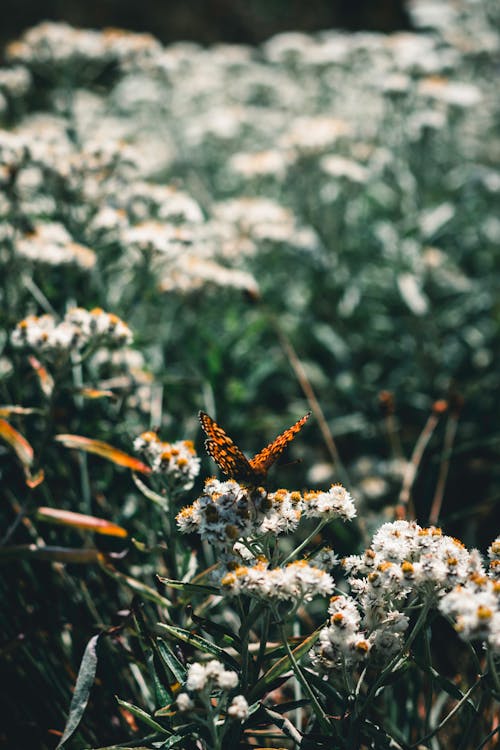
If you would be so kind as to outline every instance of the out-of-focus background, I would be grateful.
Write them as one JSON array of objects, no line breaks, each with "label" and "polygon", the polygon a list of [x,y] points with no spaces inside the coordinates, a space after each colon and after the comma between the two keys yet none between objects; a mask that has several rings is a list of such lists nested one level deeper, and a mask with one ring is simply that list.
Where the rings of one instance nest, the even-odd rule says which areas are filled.
[{"label": "out-of-focus background", "polygon": [[0,44],[12,39],[27,27],[45,20],[63,21],[78,26],[97,28],[113,26],[135,31],[152,33],[164,43],[180,40],[190,40],[202,43],[227,42],[256,44],[281,31],[290,30],[314,31],[334,27],[352,30],[366,29],[388,31],[410,27],[403,0],[385,0],[379,3],[368,0],[311,0],[305,3],[300,0],[181,0],[112,0],[83,2],[79,0],[20,0],[4,0],[1,13]]},{"label": "out-of-focus background", "polygon": [[[0,593],[8,605],[0,620],[7,670],[0,706],[0,746],[53,749],[64,725],[81,656],[90,634],[126,622],[134,591],[155,590],[165,536],[160,509],[140,494],[129,473],[94,455],[85,459],[53,438],[62,432],[107,442],[131,454],[137,434],[159,425],[161,440],[193,439],[203,463],[199,478],[179,504],[192,503],[214,465],[205,454],[197,411],[211,412],[250,456],[314,405],[320,406],[289,449],[290,466],[274,466],[269,479],[276,486],[320,489],[342,481],[356,499],[359,520],[348,527],[324,529],[326,539],[340,556],[365,548],[374,530],[394,515],[406,482],[409,515],[425,526],[434,518],[447,532],[484,551],[498,532],[493,521],[500,496],[499,421],[500,112],[497,79],[500,62],[500,13],[497,0],[313,1],[217,0],[204,1],[102,0],[98,2],[3,0],[0,12],[0,43],[5,45],[0,77],[0,398],[4,416],[33,447],[35,468],[44,468],[45,480],[32,489],[8,440],[0,444],[1,515],[3,568]],[[129,715],[117,710],[114,693],[142,705],[149,689],[137,639],[127,642],[120,629],[106,641],[90,706],[70,750],[125,740],[136,731]],[[79,327],[64,318],[73,307],[102,308],[121,317],[134,334],[117,345],[99,339],[75,367]],[[47,523],[35,515],[39,506],[99,516],[123,525],[130,535],[123,543]],[[100,567],[98,550],[120,553],[115,570]],[[40,562],[46,544],[56,556]]]}]

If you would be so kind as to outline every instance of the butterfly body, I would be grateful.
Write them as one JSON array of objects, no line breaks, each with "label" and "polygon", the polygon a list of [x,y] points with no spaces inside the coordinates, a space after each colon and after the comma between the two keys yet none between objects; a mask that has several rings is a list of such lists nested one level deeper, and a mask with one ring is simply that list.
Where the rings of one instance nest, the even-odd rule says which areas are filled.
[{"label": "butterfly body", "polygon": [[206,436],[205,447],[208,453],[226,476],[242,483],[257,486],[265,481],[268,470],[275,462],[289,443],[301,429],[310,416],[309,412],[277,437],[251,459],[247,459],[241,450],[220,426],[205,412],[199,411],[199,419]]}]

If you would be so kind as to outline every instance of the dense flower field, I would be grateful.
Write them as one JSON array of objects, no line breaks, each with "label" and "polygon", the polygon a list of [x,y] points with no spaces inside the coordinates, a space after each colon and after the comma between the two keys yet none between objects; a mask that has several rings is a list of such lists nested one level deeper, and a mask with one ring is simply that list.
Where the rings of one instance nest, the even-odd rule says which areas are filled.
[{"label": "dense flower field", "polygon": [[150,35],[43,23],[8,45],[0,72],[0,437],[3,669],[1,739],[11,748],[95,747],[201,748],[433,748],[494,748],[499,739],[500,539],[493,515],[500,488],[498,465],[500,118],[497,77],[500,55],[500,12],[494,0],[413,0],[409,6],[416,31],[390,34],[332,32],[279,34],[257,48],[223,44],[207,48],[189,42],[163,46]]}]

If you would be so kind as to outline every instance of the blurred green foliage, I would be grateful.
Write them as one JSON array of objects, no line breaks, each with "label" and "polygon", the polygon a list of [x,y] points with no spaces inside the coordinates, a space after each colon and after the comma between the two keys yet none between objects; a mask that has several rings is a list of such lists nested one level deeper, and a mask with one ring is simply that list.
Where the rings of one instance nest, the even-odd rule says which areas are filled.
[{"label": "blurred green foliage", "polygon": [[[344,554],[397,503],[401,480],[401,457],[392,449],[378,395],[382,389],[394,393],[396,432],[408,458],[437,398],[462,405],[441,516],[446,531],[482,548],[491,541],[494,510],[500,491],[498,466],[499,276],[500,121],[494,73],[498,65],[498,12],[486,1],[425,33],[406,36],[327,34],[273,39],[260,48],[139,45],[137,50],[107,47],[100,36],[82,51],[68,29],[68,51],[48,37],[9,51],[10,67],[28,70],[29,84],[20,94],[12,82],[2,83],[2,233],[0,323],[0,401],[38,410],[11,421],[29,439],[46,480],[30,492],[8,446],[1,446],[3,545],[41,544],[78,547],[90,544],[79,532],[42,525],[32,515],[40,504],[94,514],[123,525],[147,548],[96,538],[95,545],[107,552],[129,551],[116,567],[154,588],[167,538],[157,509],[138,494],[128,473],[91,456],[74,455],[51,440],[56,433],[73,433],[107,441],[129,453],[137,433],[158,425],[164,439],[192,438],[204,454],[196,414],[201,407],[215,416],[249,455],[309,409],[284,341],[291,342],[320,404],[361,507],[361,531],[332,533],[332,545]],[[50,730],[62,730],[78,663],[90,634],[115,624],[122,627],[103,640],[97,686],[75,747],[116,742],[127,736],[127,722],[112,699],[114,692],[139,703],[146,696],[139,639],[131,624],[132,591],[97,566],[50,564],[16,559],[5,563],[1,581],[4,670],[0,737],[13,747],[54,747]],[[80,373],[70,366],[52,399],[46,401],[25,352],[14,348],[9,337],[17,322],[31,313],[53,312],[60,316],[73,304],[113,310],[132,328],[138,364],[91,357]],[[302,463],[278,468],[270,481],[290,487],[317,486],[340,479],[317,423],[311,420],[289,452]],[[21,254],[19,244],[49,222],[63,225],[71,239],[97,252],[92,269]],[[422,523],[428,518],[443,457],[446,416],[431,437],[412,492],[417,517]],[[190,219],[191,205],[162,215],[167,196],[156,202],[150,188],[171,185],[197,205],[201,217]],[[79,376],[88,387],[115,389],[114,399],[84,400],[78,395]],[[271,169],[256,166],[250,157],[271,151],[279,159]],[[132,230],[155,221],[148,241],[132,240]],[[214,262],[194,282],[190,261]],[[273,205],[245,204],[236,211],[229,201],[267,198]],[[272,27],[255,22],[248,39],[260,39]],[[233,11],[261,17],[257,7],[235,5]],[[204,41],[214,34],[203,15]],[[215,469],[204,457],[204,476]],[[332,120],[345,124],[332,136]],[[273,219],[273,211],[284,209],[286,218]],[[187,289],[178,280],[189,269]],[[114,212],[107,226],[102,210]]]}]

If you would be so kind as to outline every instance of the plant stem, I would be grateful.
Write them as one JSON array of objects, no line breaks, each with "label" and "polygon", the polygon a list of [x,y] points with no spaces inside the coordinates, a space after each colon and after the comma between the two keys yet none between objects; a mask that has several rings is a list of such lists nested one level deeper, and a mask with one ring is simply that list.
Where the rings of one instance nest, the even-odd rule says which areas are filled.
[{"label": "plant stem", "polygon": [[[289,644],[284,626],[281,622],[279,627],[282,640],[284,646],[291,663],[293,671],[298,680],[301,684],[305,692],[311,701],[312,708],[323,731],[330,735],[332,731],[332,727],[326,716],[325,712],[317,699],[299,665],[294,656]],[[279,621],[278,614],[276,611],[275,614],[276,620]]]},{"label": "plant stem", "polygon": [[281,565],[285,565],[294,557],[298,555],[321,530],[328,521],[323,519],[298,547],[293,550],[281,563]]}]

